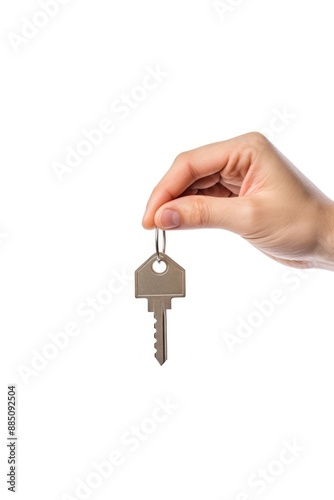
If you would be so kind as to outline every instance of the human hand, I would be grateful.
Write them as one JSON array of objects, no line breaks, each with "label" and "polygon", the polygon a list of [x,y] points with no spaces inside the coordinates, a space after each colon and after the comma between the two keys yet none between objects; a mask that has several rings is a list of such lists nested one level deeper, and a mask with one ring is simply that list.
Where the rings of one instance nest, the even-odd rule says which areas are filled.
[{"label": "human hand", "polygon": [[254,132],[221,142],[211,144],[180,154],[151,194],[143,220],[143,226],[147,229],[158,227],[162,229],[223,228],[239,234],[257,248],[278,262],[295,267],[304,268],[316,267],[334,270],[334,202],[329,199],[309,180],[261,134]]}]

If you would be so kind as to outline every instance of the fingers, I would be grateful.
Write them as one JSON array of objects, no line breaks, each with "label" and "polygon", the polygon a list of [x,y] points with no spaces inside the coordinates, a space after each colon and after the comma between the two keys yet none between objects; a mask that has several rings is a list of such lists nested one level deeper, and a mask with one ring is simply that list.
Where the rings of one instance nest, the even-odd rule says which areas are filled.
[{"label": "fingers", "polygon": [[[148,202],[146,211],[143,220],[143,226],[148,229],[154,228],[154,216],[159,207],[168,202],[181,196],[187,189],[193,185],[197,188],[197,182],[203,178],[207,178],[211,181],[220,177],[223,184],[236,186],[241,185],[243,179],[246,175],[254,157],[256,137],[260,134],[251,133],[228,140],[211,144],[183,153],[177,157],[169,170],[154,189]],[[234,192],[240,188],[235,187]],[[216,174],[220,172],[219,176]]]},{"label": "fingers", "polygon": [[253,205],[250,198],[240,198],[236,197],[224,198],[197,195],[195,196],[187,196],[176,199],[165,204],[159,208],[154,217],[154,225],[162,229],[186,229],[206,227],[217,228],[224,228],[239,234],[244,234],[247,230],[249,223],[253,216]]},{"label": "fingers", "polygon": [[209,176],[203,177],[195,182],[190,186],[194,189],[203,189],[211,187],[220,182],[220,171],[216,173]]},{"label": "fingers", "polygon": [[197,194],[209,196],[222,197],[227,197],[234,196],[234,194],[231,190],[220,184],[215,184],[215,185],[198,191]]}]

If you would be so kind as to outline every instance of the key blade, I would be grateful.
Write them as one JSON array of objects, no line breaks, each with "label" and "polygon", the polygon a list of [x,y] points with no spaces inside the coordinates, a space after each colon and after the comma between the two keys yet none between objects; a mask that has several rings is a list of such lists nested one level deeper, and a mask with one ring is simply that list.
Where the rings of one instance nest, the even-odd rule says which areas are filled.
[{"label": "key blade", "polygon": [[155,356],[160,365],[163,365],[167,359],[167,315],[166,310],[161,302],[159,303],[156,302],[154,309],[154,317],[156,320],[155,325],[155,332],[154,336],[155,340],[155,347],[156,351]]}]

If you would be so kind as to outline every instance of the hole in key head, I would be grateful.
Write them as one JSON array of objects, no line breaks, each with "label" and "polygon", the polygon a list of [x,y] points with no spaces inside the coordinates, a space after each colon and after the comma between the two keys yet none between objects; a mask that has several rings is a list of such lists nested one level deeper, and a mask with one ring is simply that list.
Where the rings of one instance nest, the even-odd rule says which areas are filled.
[{"label": "hole in key head", "polygon": [[167,268],[167,263],[162,260],[161,259],[159,263],[158,260],[155,260],[152,265],[152,268],[155,273],[160,274],[161,274],[165,272]]}]

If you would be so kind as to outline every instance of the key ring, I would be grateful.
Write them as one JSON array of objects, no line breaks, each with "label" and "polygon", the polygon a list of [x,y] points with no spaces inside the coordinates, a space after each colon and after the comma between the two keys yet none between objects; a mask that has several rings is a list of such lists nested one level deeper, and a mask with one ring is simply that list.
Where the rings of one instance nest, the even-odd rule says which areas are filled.
[{"label": "key ring", "polygon": [[[157,261],[159,264],[161,260],[160,256],[159,245],[159,228],[156,228],[155,237],[156,253]],[[166,235],[165,230],[162,231],[163,235],[163,242],[162,253],[165,253],[166,247]]]}]

